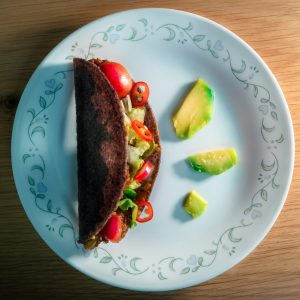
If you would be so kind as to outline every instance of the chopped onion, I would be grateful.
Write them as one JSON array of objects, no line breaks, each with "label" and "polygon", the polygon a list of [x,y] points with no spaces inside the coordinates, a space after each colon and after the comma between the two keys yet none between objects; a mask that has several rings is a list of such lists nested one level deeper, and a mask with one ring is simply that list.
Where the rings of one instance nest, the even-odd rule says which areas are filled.
[{"label": "chopped onion", "polygon": [[129,95],[126,95],[126,97],[122,99],[121,103],[122,102],[123,103],[125,110],[125,111],[130,113],[132,109],[132,105],[131,100]]},{"label": "chopped onion", "polygon": [[125,126],[128,125],[130,125],[131,121],[129,117],[128,117],[124,111],[123,112],[124,122]]},{"label": "chopped onion", "polygon": [[123,101],[120,101],[121,110],[124,112],[125,112],[125,107],[123,103]]}]

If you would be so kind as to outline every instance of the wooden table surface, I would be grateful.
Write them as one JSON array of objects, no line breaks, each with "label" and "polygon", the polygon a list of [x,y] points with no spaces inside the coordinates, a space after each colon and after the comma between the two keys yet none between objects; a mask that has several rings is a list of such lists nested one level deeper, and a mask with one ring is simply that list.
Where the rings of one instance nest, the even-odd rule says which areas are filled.
[{"label": "wooden table surface", "polygon": [[198,286],[168,293],[138,293],[110,287],[87,277],[66,264],[51,251],[35,232],[20,203],[12,176],[10,150],[11,133],[15,110],[23,90],[33,71],[48,52],[59,42],[74,30],[95,19],[117,11],[141,7],[165,7],[185,10],[211,19],[225,26],[250,44],[262,57],[272,70],[283,90],[292,115],[295,133],[295,139],[300,135],[300,0],[245,1],[227,0],[218,2],[214,0],[199,1],[195,0],[181,1],[157,1],[135,0],[130,1],[66,0],[39,1],[29,0],[0,2],[0,176],[0,297],[11,295],[12,299],[67,299],[75,296],[86,299],[148,299],[152,298],[165,299],[219,298],[272,299],[300,299],[300,187],[299,140],[296,139],[296,158],[293,180],[285,206],[271,231],[260,245],[241,263],[222,275],[208,282]]}]

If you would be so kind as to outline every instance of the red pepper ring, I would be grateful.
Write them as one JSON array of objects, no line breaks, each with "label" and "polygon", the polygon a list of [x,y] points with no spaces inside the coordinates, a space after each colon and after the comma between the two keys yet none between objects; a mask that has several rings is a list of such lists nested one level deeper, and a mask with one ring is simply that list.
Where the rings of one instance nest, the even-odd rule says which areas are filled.
[{"label": "red pepper ring", "polygon": [[145,162],[141,168],[142,169],[139,169],[134,177],[134,180],[138,182],[140,182],[144,180],[150,175],[154,168],[153,164],[149,161]]},{"label": "red pepper ring", "polygon": [[131,123],[131,126],[136,133],[139,137],[146,141],[151,141],[155,138],[154,137],[151,131],[141,122],[137,120],[133,120]]},{"label": "red pepper ring", "polygon": [[147,83],[145,82],[135,82],[131,90],[130,95],[132,103],[133,106],[136,107],[144,106],[148,100],[149,96],[149,88]]},{"label": "red pepper ring", "polygon": [[[137,218],[136,216],[136,221],[140,223],[144,223],[150,221],[153,217],[153,208],[150,202],[145,200],[141,200],[136,203],[138,207]],[[141,215],[143,211],[146,215],[146,216],[142,218]]]}]

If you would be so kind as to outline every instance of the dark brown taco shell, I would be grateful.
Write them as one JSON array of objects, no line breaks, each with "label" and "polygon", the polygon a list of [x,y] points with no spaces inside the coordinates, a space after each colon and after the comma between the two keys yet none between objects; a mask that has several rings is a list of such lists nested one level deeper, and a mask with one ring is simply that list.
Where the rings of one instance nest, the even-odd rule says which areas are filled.
[{"label": "dark brown taco shell", "polygon": [[[98,234],[117,207],[117,203],[122,197],[126,179],[127,151],[126,135],[120,101],[114,89],[96,64],[79,58],[73,58],[76,109],[77,131],[78,193],[79,237],[79,242],[84,243],[92,239],[90,248],[94,248],[102,239]],[[148,158],[154,166],[154,171],[138,191],[138,199],[144,198],[148,199],[152,190],[158,172],[160,161],[160,140],[156,121],[153,113],[148,103],[146,105],[145,125],[151,130],[155,137],[155,143],[159,146]],[[122,237],[126,234],[129,225],[127,221]]]}]

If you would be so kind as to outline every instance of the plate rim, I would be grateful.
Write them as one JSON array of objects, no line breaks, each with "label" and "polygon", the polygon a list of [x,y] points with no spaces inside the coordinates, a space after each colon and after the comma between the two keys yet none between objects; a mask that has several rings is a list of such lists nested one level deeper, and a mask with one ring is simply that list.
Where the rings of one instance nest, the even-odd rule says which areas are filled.
[{"label": "plate rim", "polygon": [[[287,199],[293,177],[295,158],[295,140],[293,124],[287,101],[279,84],[271,70],[259,54],[246,42],[233,32],[222,25],[212,20],[197,14],[181,10],[165,8],[146,8],[130,9],[116,12],[96,19],[78,28],[63,38],[43,59],[34,70],[24,89],[17,108],[14,119],[11,140],[11,160],[14,180],[19,198],[26,215],[34,229],[40,237],[53,252],[62,260],[74,268],[87,276],[96,280],[112,286],[123,288],[128,290],[152,292],[157,291],[167,291],[176,290],[199,285],[228,271],[234,266],[238,264],[254,251],[263,240],[272,228],[280,213]],[[78,264],[75,264],[72,260],[68,260],[64,258],[55,250],[51,247],[43,236],[37,230],[29,217],[21,198],[21,189],[17,174],[16,158],[14,154],[17,150],[16,142],[18,120],[20,120],[22,104],[24,105],[24,96],[29,88],[30,82],[39,69],[58,48],[63,45],[65,41],[69,39],[92,26],[98,22],[121,14],[125,14],[136,11],[142,12],[155,11],[162,11],[173,14],[187,15],[209,24],[224,32],[232,37],[247,48],[247,49],[264,68],[271,81],[279,92],[278,98],[282,105],[282,109],[287,119],[287,133],[291,136],[290,147],[290,157],[291,169],[289,170],[287,183],[283,189],[283,195],[278,206],[270,220],[266,222],[267,226],[265,230],[260,231],[260,236],[251,247],[248,247],[248,251],[244,251],[237,260],[230,264],[230,267],[223,271],[210,276],[205,280],[187,285],[183,284],[181,285],[177,283],[175,287],[168,289],[162,287],[161,289],[157,288],[153,289],[143,287],[132,288],[127,286],[121,282],[112,281],[101,278],[100,279],[88,272]]]}]

